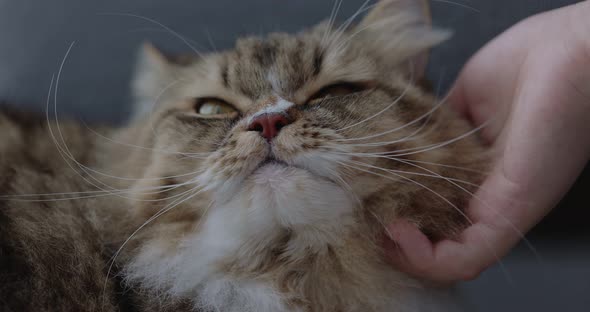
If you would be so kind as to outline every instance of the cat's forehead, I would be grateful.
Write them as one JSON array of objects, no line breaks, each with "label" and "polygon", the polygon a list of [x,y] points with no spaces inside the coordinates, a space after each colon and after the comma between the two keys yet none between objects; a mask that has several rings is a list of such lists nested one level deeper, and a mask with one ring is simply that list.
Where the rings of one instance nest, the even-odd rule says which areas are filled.
[{"label": "cat's forehead", "polygon": [[378,77],[379,71],[373,58],[351,41],[344,44],[321,37],[321,32],[315,30],[294,35],[284,34],[272,34],[264,38],[256,37],[249,37],[238,40],[233,50],[210,54],[186,67],[183,73],[188,78],[178,89],[183,97],[221,97],[242,109],[249,109],[250,105],[271,98],[282,98],[294,103],[302,103],[326,85],[345,82],[357,83],[373,81]]},{"label": "cat's forehead", "polygon": [[301,35],[273,34],[265,38],[245,38],[237,41],[235,49],[226,54],[221,69],[222,79],[225,87],[241,93],[251,98],[255,98],[262,94],[273,93],[289,94],[301,88],[304,83],[319,75],[326,56],[326,49],[315,37],[308,35]]}]

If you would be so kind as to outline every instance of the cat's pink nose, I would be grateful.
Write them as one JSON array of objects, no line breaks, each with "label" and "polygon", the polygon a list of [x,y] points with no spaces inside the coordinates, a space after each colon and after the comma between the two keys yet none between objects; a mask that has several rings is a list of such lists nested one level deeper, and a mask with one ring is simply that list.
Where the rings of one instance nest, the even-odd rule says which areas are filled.
[{"label": "cat's pink nose", "polygon": [[273,139],[278,135],[282,128],[286,126],[291,123],[287,117],[281,114],[264,114],[253,119],[248,128],[249,131],[254,131],[258,132],[265,138],[269,141]]}]

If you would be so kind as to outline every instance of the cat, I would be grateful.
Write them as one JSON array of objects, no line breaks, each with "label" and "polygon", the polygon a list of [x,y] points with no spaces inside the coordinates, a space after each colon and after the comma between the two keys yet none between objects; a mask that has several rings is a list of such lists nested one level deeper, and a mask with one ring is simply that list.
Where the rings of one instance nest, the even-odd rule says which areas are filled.
[{"label": "cat", "polygon": [[134,84],[136,114],[126,127],[93,129],[73,121],[57,121],[5,109],[0,114],[0,302],[1,311],[223,311],[227,312],[334,311],[441,311],[449,308],[443,289],[395,270],[386,260],[381,243],[387,233],[384,226],[401,217],[411,221],[434,241],[454,237],[470,223],[463,211],[488,164],[486,148],[464,120],[420,86],[429,49],[448,38],[448,32],[430,27],[425,1],[380,0],[358,24],[345,23],[338,27],[331,21],[294,35],[280,33],[239,39],[233,50],[203,55],[177,57],[165,55],[149,44],[143,47]]}]

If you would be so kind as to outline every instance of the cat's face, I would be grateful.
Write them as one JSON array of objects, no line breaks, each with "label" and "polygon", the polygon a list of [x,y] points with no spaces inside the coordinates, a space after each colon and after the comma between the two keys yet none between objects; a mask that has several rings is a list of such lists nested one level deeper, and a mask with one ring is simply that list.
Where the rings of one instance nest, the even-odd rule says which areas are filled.
[{"label": "cat's face", "polygon": [[[147,200],[134,202],[139,224],[150,224],[150,228],[135,236],[139,249],[125,270],[127,279],[149,288],[165,289],[172,295],[188,296],[200,305],[226,311],[291,311],[296,309],[315,311],[391,311],[403,294],[390,280],[409,281],[384,264],[380,244],[385,225],[400,217],[409,218],[434,240],[452,236],[467,223],[461,208],[482,178],[472,170],[483,168],[483,149],[466,124],[441,103],[416,86],[424,66],[424,51],[447,36],[428,27],[418,0],[382,0],[358,26],[340,29],[327,24],[296,35],[277,34],[264,38],[240,39],[232,51],[185,58],[168,59],[152,48],[145,50],[135,85],[140,106],[148,111],[131,127],[138,135],[139,146],[154,147],[142,152],[136,165],[145,177],[134,186]],[[152,186],[166,191],[141,193]]]},{"label": "cat's face", "polygon": [[[421,74],[421,57],[426,49],[444,39],[445,33],[432,30],[423,23],[422,17],[415,7],[400,4],[408,1],[384,1],[360,25],[342,30],[324,25],[296,35],[275,34],[265,38],[239,39],[234,50],[188,58],[167,59],[149,47],[145,54],[136,85],[141,102],[151,108],[150,120],[156,149],[168,153],[153,153],[147,177],[186,175],[162,183],[195,182],[187,186],[205,190],[194,198],[184,197],[183,207],[219,205],[233,200],[237,194],[263,192],[265,197],[276,195],[277,205],[286,205],[285,214],[273,212],[286,228],[296,223],[325,222],[325,218],[338,218],[341,214],[376,215],[385,222],[400,215],[412,218],[434,237],[449,236],[463,221],[457,206],[449,205],[445,201],[462,202],[469,196],[454,190],[443,192],[444,201],[439,198],[441,179],[424,176],[446,173],[444,169],[427,163],[470,166],[480,150],[470,139],[450,146],[443,143],[467,132],[464,125],[415,85]],[[313,202],[312,198],[351,202],[350,208],[335,212],[328,204],[323,212]],[[413,196],[421,196],[425,202],[420,206]],[[293,208],[288,205],[309,206]]]}]

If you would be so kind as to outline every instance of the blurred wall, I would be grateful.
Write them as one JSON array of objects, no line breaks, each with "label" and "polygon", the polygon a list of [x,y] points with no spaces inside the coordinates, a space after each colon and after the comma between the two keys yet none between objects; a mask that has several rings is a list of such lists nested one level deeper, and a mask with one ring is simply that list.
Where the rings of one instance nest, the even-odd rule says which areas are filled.
[{"label": "blurred wall", "polygon": [[[150,39],[174,51],[187,51],[187,46],[155,24],[135,17],[104,15],[110,13],[128,13],[153,18],[190,39],[203,51],[229,48],[238,36],[248,34],[262,34],[272,31],[296,31],[327,18],[333,6],[333,0],[282,1],[278,0],[246,0],[242,1],[222,0],[211,1],[161,0],[105,0],[101,1],[81,0],[0,0],[0,98],[16,103],[38,107],[44,100],[51,76],[56,70],[70,42],[76,42],[62,75],[59,107],[65,112],[97,120],[122,121],[128,113],[128,86],[136,50],[142,41]],[[455,37],[434,52],[432,60],[431,76],[437,81],[442,77],[442,86],[447,87],[460,67],[470,55],[491,38],[519,20],[534,13],[574,2],[570,0],[551,1],[533,0],[458,0],[452,1],[432,0],[435,24],[455,30]],[[339,12],[341,20],[351,16],[365,0],[345,0]]]}]

